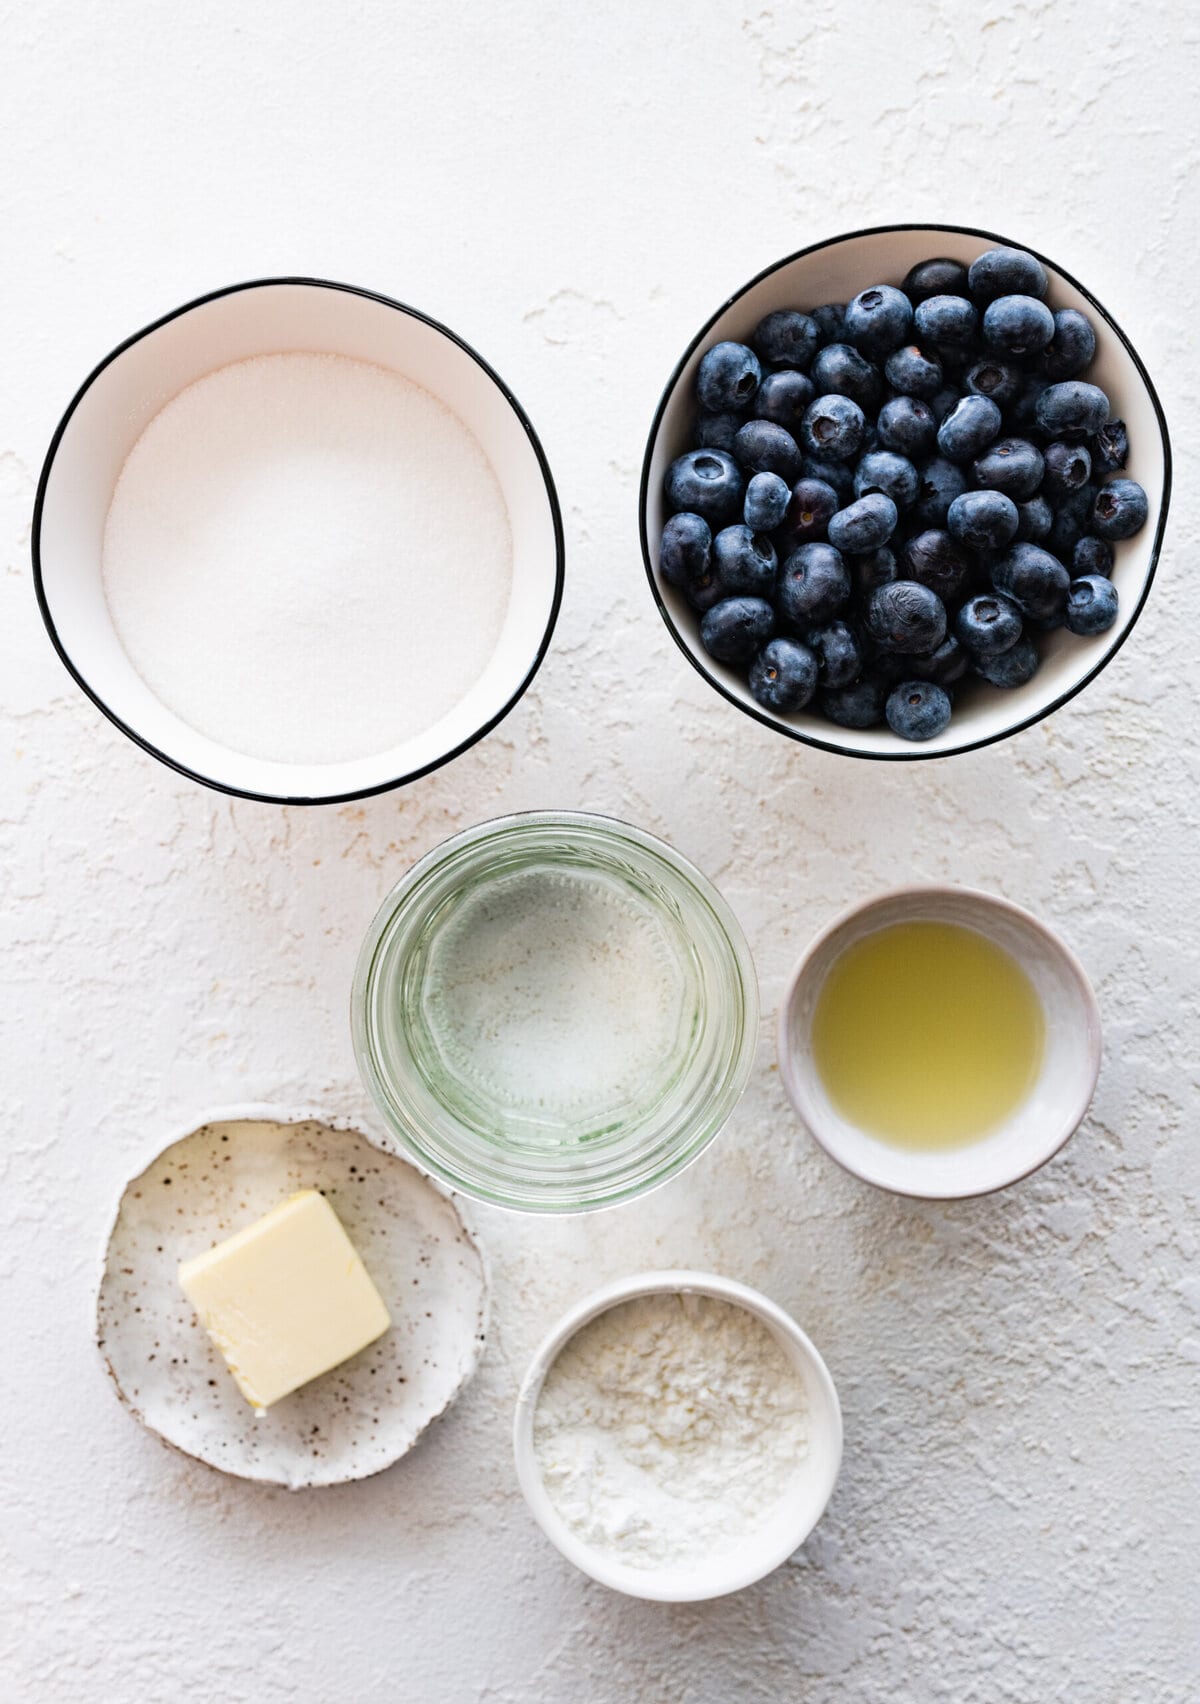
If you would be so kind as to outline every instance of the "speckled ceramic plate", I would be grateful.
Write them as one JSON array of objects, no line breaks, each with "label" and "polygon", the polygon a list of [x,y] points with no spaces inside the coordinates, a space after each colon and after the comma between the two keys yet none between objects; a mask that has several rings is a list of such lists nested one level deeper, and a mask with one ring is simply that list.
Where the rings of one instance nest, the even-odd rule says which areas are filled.
[{"label": "speckled ceramic plate", "polygon": [[[482,1254],[450,1197],[403,1160],[382,1152],[361,1135],[323,1118],[259,1108],[207,1123],[170,1144],[124,1191],[108,1243],[97,1303],[97,1341],[124,1405],[152,1430],[178,1449],[229,1474],[295,1489],[345,1482],[369,1476],[399,1460],[459,1393],[475,1369],[486,1330],[487,1280]],[[357,1356],[255,1417],[177,1284],[177,1264],[247,1224],[299,1188],[322,1189],[337,1212],[391,1313],[392,1329]]]}]

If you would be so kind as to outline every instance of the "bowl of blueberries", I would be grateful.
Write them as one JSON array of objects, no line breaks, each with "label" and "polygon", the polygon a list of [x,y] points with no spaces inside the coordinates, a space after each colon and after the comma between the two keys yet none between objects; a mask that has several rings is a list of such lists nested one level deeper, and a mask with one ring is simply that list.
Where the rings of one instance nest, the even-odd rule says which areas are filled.
[{"label": "bowl of blueberries", "polygon": [[688,659],[731,703],[796,740],[852,756],[899,760],[952,754],[997,741],[1049,715],[1092,680],[1122,645],[1149,594],[1165,524],[1172,472],[1167,427],[1152,382],[1126,334],[1083,286],[1044,257],[990,233],[955,226],[879,227],[816,245],[775,264],[737,292],[693,338],[664,390],[649,436],[641,479],[641,544],[651,588],[667,626]]}]

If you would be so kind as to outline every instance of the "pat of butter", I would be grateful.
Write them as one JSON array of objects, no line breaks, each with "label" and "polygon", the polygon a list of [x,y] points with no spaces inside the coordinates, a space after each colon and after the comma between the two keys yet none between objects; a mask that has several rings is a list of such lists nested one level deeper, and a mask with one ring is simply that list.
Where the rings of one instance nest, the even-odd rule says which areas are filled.
[{"label": "pat of butter", "polygon": [[248,1402],[260,1411],[359,1352],[389,1329],[390,1317],[358,1254],[328,1201],[315,1189],[294,1194],[256,1222],[179,1267],[179,1282]]}]

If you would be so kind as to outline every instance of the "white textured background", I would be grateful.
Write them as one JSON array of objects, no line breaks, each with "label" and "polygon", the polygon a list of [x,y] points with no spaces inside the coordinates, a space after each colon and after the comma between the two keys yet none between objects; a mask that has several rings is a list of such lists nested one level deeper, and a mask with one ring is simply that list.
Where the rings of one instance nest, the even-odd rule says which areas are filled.
[{"label": "white textured background", "polygon": [[[833,1700],[1149,1704],[1196,1699],[1200,1679],[1196,1406],[1200,1351],[1196,858],[1196,149],[1197,28],[1176,3],[816,4],[441,4],[44,3],[3,6],[3,668],[3,974],[0,1461],[0,1698],[9,1701],[410,1700],[415,1704],[833,1704]],[[852,1183],[814,1150],[784,1105],[765,1028],[753,1089],[709,1155],[656,1197],[595,1219],[556,1224],[480,1215],[495,1270],[495,1334],[478,1380],[435,1436],[381,1481],[303,1496],[247,1488],[172,1456],[117,1407],[90,1344],[90,1313],[100,1245],[120,1185],[181,1122],[242,1097],[359,1108],[345,1007],[355,949],[380,896],[411,859],[457,827],[510,808],[556,805],[618,810],[668,837],[719,881],[750,933],[770,1014],[795,954],[833,910],[901,877],[955,877],[1009,894],[1060,926],[1093,973],[1107,1024],[1107,1060],[1091,1118],[1061,1159],[1007,1196],[956,1207],[905,1205]],[[656,395],[684,341],[729,289],[787,250],[862,223],[920,217],[983,224],[1039,245],[1090,284],[1130,330],[1162,392],[1178,455],[1174,504],[1157,592],[1127,648],[1082,700],[1006,746],[931,766],[878,768],[803,750],[732,713],[679,657],[651,607],[636,546],[636,474]],[[230,802],[178,780],[123,740],[73,688],[41,633],[29,577],[28,519],[41,453],[75,384],[110,345],[160,312],[223,282],[284,270],[361,282],[428,308],[478,344],[529,407],[556,472],[568,533],[568,590],[554,648],[533,690],[494,736],[441,774],[364,806],[309,812]],[[825,1352],[846,1406],[845,1471],[827,1520],[791,1565],[737,1599],[680,1610],[622,1601],[574,1574],[531,1526],[509,1468],[509,1410],[529,1350],[563,1306],[602,1278],[665,1261],[710,1266],[759,1284],[795,1312]]]}]

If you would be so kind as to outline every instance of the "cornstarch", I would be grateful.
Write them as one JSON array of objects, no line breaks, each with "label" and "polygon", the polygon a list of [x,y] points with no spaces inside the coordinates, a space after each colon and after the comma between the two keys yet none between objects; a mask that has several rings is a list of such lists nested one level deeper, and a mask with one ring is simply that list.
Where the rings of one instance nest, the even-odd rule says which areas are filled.
[{"label": "cornstarch", "polygon": [[808,1409],[803,1382],[765,1322],[738,1306],[708,1296],[674,1293],[635,1298],[606,1311],[584,1326],[561,1351],[546,1376],[534,1416],[534,1449],[547,1493],[567,1525],[594,1550],[636,1568],[677,1568],[710,1560],[766,1524],[802,1468],[808,1449]]},{"label": "cornstarch", "polygon": [[496,477],[477,440],[459,418],[422,388],[379,366],[335,355],[286,353],[241,360],[205,376],[172,399],[147,426],[125,462],[112,498],[103,541],[104,589],[119,640],[154,694],[195,730],[246,755],[286,762],[339,762],[380,753],[436,725],[477,683],[496,647],[511,593],[511,543],[507,511]]}]

